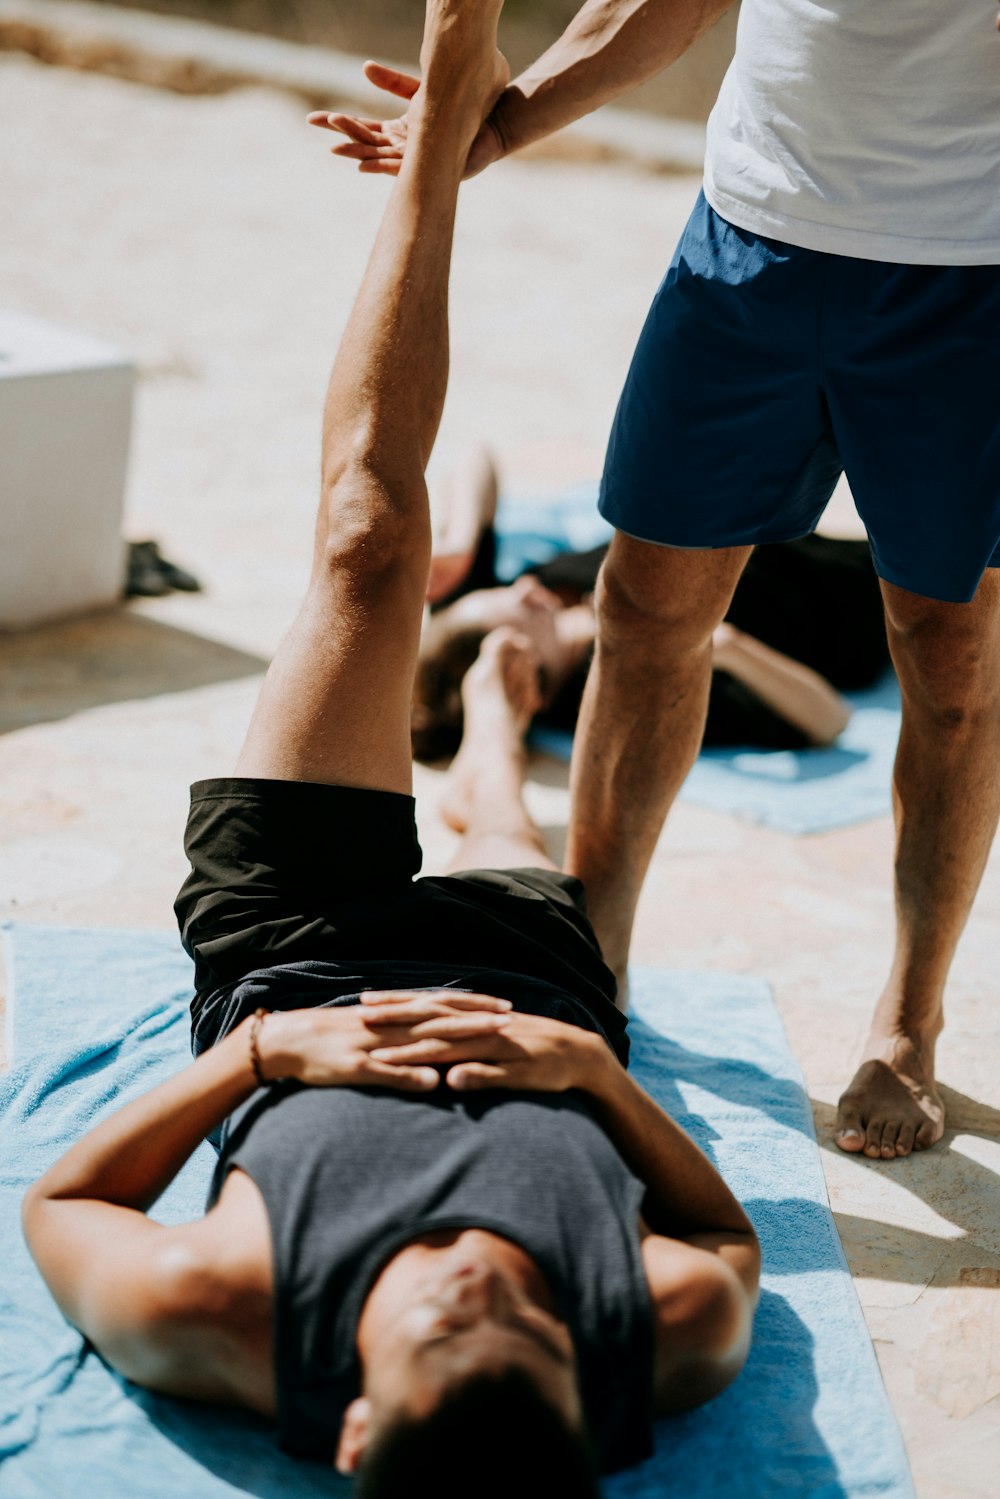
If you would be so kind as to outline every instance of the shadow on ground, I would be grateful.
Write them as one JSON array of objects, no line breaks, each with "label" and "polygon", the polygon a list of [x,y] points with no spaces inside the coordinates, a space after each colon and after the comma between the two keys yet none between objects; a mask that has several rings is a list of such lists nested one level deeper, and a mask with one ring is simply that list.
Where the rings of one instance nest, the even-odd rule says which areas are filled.
[{"label": "shadow on ground", "polygon": [[[1000,1265],[1000,1236],[996,1208],[1000,1192],[1000,1180],[995,1171],[954,1144],[962,1135],[1000,1141],[1000,1110],[947,1087],[941,1087],[949,1126],[941,1142],[930,1151],[913,1154],[904,1160],[876,1161],[859,1154],[851,1157],[858,1170],[889,1178],[931,1210],[939,1222],[931,1225],[891,1223],[838,1211],[833,1212],[853,1276],[920,1286],[961,1284],[972,1266],[994,1270]],[[821,1149],[838,1150],[831,1140],[837,1112],[832,1104],[812,1100]]]},{"label": "shadow on ground", "polygon": [[33,725],[62,719],[89,708],[182,691],[263,673],[268,663],[261,657],[121,609],[20,633],[0,633],[0,733],[7,733]]}]

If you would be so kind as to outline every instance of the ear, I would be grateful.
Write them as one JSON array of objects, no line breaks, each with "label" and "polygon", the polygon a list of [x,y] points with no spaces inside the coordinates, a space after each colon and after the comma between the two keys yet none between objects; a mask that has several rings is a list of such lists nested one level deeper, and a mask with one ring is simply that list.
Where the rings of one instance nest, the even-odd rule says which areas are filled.
[{"label": "ear", "polygon": [[341,1474],[350,1475],[355,1472],[363,1456],[368,1441],[372,1419],[372,1405],[368,1397],[357,1397],[345,1410],[342,1423],[334,1465]]}]

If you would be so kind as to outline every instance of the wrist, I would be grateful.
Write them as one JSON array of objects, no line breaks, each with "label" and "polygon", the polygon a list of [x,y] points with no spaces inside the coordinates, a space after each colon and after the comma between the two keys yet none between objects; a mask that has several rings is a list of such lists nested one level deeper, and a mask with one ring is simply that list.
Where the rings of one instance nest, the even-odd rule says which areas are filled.
[{"label": "wrist", "polygon": [[592,1032],[582,1032],[580,1038],[577,1069],[572,1087],[597,1099],[604,1097],[614,1086],[615,1074],[624,1071],[602,1037]]},{"label": "wrist", "polygon": [[523,96],[510,84],[499,96],[486,119],[485,124],[492,138],[489,160],[483,164],[489,164],[515,151],[517,147],[511,106],[514,100]]},{"label": "wrist", "polygon": [[[295,1070],[297,1059],[294,1043],[295,1022],[293,1014],[278,1011],[266,1013],[259,1023],[256,1034],[256,1048],[251,1047],[251,1038],[255,1017],[251,1017],[246,1023],[248,1027],[246,1042],[248,1063],[258,1085],[265,1085],[278,1080],[296,1076]],[[259,1067],[253,1065],[254,1049]]]}]

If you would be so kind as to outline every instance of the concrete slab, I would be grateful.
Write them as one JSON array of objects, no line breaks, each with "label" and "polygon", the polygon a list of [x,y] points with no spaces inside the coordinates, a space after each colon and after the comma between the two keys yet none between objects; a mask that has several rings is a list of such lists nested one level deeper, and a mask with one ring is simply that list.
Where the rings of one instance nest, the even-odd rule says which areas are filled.
[{"label": "concrete slab", "polygon": [[[30,921],[169,926],[171,901],[185,869],[179,841],[189,779],[231,767],[255,692],[254,666],[268,657],[295,607],[306,569],[318,457],[319,407],[324,379],[384,198],[384,186],[337,169],[287,97],[259,90],[188,99],[10,57],[0,59],[6,149],[0,162],[0,197],[18,233],[0,238],[0,280],[12,305],[93,331],[136,352],[140,373],[129,521],[133,534],[152,534],[205,581],[207,593],[142,603],[87,637],[39,639],[30,658],[1,654],[13,704],[0,747],[0,914]],[[923,1499],[983,1499],[996,1493],[1000,1438],[996,1361],[1000,1128],[996,956],[1000,925],[1000,861],[994,855],[954,975],[941,1061],[952,1121],[941,1149],[890,1167],[843,1156],[829,1143],[833,1108],[888,961],[891,833],[888,819],[799,840],[696,808],[678,807],[658,850],[639,917],[636,959],[769,976],[813,1095],[831,1196]],[[489,172],[463,191],[454,279],[454,361],[439,464],[472,436],[492,442],[514,480],[531,485],[594,473],[638,328],[698,184],[615,167],[513,162]],[[569,805],[563,768],[538,761],[528,788],[532,807],[558,848]],[[441,866],[454,841],[434,812],[441,777],[421,769],[416,784],[429,869]],[[154,691],[142,692],[147,662]]]}]

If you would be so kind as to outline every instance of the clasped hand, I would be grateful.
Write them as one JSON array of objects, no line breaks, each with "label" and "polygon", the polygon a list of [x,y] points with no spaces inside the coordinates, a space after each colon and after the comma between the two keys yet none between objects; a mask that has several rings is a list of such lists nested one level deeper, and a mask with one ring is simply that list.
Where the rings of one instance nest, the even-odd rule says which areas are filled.
[{"label": "clasped hand", "polygon": [[429,1092],[443,1082],[456,1092],[495,1088],[558,1092],[583,1085],[595,1066],[595,1055],[605,1050],[598,1037],[575,1026],[547,1018],[514,1012],[509,1000],[448,990],[365,992],[359,1004],[341,1008],[287,1011],[269,1015],[260,1035],[260,1055],[265,1077],[290,1077],[312,1086],[383,1086],[400,1091]]}]

